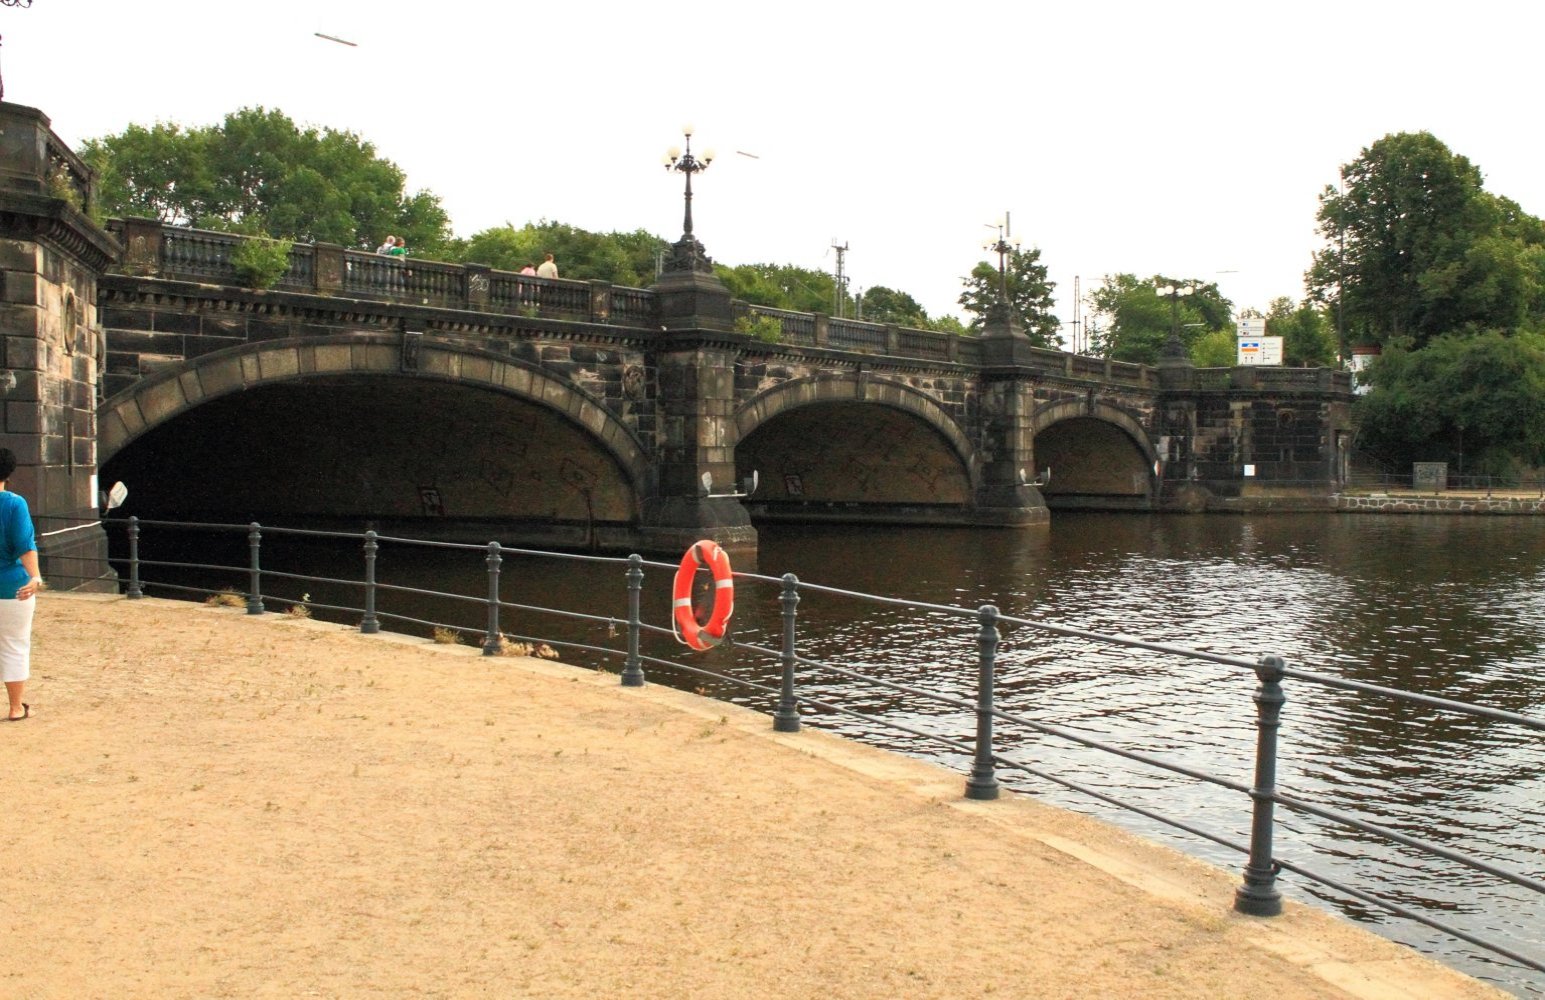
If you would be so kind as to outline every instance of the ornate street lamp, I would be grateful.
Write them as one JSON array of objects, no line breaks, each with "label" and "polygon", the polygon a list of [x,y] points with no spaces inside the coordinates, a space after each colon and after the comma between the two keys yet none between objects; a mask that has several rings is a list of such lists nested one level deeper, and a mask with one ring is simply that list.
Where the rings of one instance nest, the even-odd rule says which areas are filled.
[{"label": "ornate street lamp", "polygon": [[1156,286],[1156,294],[1160,297],[1167,297],[1171,298],[1172,320],[1170,335],[1160,357],[1166,359],[1187,359],[1188,354],[1180,338],[1180,330],[1178,306],[1181,297],[1196,293],[1199,289],[1196,285],[1162,284]]},{"label": "ornate street lamp", "polygon": [[[27,8],[32,5],[32,0],[0,0],[0,5],[8,7],[16,7]],[[0,77],[0,100],[3,100],[4,93],[3,82],[3,77]]]},{"label": "ornate street lamp", "polygon": [[665,169],[683,174],[685,180],[684,203],[684,229],[682,237],[673,247],[663,266],[663,271],[697,271],[712,274],[712,263],[703,246],[693,235],[692,210],[692,176],[707,170],[715,156],[712,150],[706,151],[701,158],[695,157],[689,145],[694,128],[687,124],[683,129],[685,140],[685,150],[673,147],[667,151],[664,161]]},{"label": "ornate street lamp", "polygon": [[1003,218],[986,226],[996,229],[997,235],[996,239],[983,244],[983,250],[998,253],[999,273],[1000,277],[997,300],[989,306],[984,318],[989,326],[994,324],[1006,326],[1011,330],[1013,317],[1007,289],[1006,264],[1009,254],[1018,252],[1021,245],[1019,239],[1009,243],[1010,227],[1009,216],[1006,212]]}]

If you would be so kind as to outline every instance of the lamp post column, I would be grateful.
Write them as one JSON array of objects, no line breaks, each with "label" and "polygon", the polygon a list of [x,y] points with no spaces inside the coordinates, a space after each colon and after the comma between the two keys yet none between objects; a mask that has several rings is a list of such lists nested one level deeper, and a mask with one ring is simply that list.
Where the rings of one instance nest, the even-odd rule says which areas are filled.
[{"label": "lamp post column", "polygon": [[998,255],[999,280],[996,300],[988,306],[980,340],[982,360],[980,422],[980,479],[973,498],[973,523],[988,525],[1019,526],[1049,524],[1049,512],[1035,483],[1034,436],[1032,416],[1036,406],[1035,388],[1037,376],[1033,344],[1015,316],[1011,306],[1007,279],[1007,261],[1019,244],[1009,242],[1008,214],[990,225],[998,234],[982,248]]},{"label": "lamp post column", "polygon": [[697,157],[691,149],[692,128],[686,125],[684,149],[670,149],[663,162],[666,169],[684,176],[683,234],[667,254],[654,289],[659,311],[654,347],[657,368],[659,429],[653,495],[643,498],[641,531],[644,545],[654,552],[678,552],[700,538],[711,538],[735,558],[754,554],[757,535],[739,498],[722,495],[735,492],[735,448],[738,442],[734,415],[734,368],[744,336],[734,334],[730,292],[714,274],[712,260],[694,234],[692,179],[712,163],[712,151]]}]

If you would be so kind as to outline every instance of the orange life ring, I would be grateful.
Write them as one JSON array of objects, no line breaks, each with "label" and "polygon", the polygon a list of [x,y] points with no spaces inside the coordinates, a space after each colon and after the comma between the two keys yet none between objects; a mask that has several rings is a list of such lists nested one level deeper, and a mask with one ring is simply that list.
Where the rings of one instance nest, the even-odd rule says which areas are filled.
[{"label": "orange life ring", "polygon": [[[679,632],[679,640],[694,650],[707,650],[723,642],[733,609],[733,584],[731,568],[727,554],[712,540],[700,540],[688,548],[675,575],[673,589],[673,620]],[[708,622],[700,626],[692,606],[692,589],[697,570],[705,565],[711,570],[714,582],[714,602]]]}]

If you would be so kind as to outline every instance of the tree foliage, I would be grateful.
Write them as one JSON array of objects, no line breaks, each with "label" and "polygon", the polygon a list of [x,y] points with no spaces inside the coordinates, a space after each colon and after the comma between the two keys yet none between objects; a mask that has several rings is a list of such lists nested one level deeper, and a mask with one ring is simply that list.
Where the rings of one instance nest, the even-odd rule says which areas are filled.
[{"label": "tree foliage", "polygon": [[[765,263],[730,266],[715,264],[715,273],[730,291],[733,297],[752,304],[804,312],[835,313],[835,278],[830,274],[793,265],[777,265]],[[850,300],[844,299],[844,312],[851,312]]]},{"label": "tree foliage", "polygon": [[658,256],[668,248],[666,241],[645,231],[598,233],[546,219],[518,227],[510,224],[481,231],[451,247],[448,257],[456,262],[476,262],[502,270],[519,271],[528,264],[534,267],[542,261],[546,253],[553,253],[561,278],[601,280],[628,287],[646,287],[654,282]]},{"label": "tree foliage", "polygon": [[401,235],[415,252],[437,250],[449,237],[449,220],[437,197],[427,192],[405,193],[405,175],[395,164],[378,156],[373,146],[351,132],[312,128],[301,129],[281,111],[256,107],[233,111],[221,124],[195,129],[161,122],[149,128],[131,124],[124,132],[84,142],[80,153],[98,172],[100,201],[106,214],[154,217],[167,223],[267,235],[273,238],[331,242],[357,248],[374,247],[387,233]]},{"label": "tree foliage", "polygon": [[1190,344],[1189,355],[1195,367],[1206,368],[1234,367],[1238,359],[1238,336],[1233,330],[1220,330],[1203,332]]},{"label": "tree foliage", "polygon": [[1519,466],[1536,467],[1545,461],[1545,335],[1525,331],[1509,337],[1497,330],[1468,335],[1452,334],[1438,336],[1419,349],[1387,348],[1370,368],[1373,389],[1359,401],[1357,413],[1361,446],[1387,460],[1402,465],[1416,461],[1447,461],[1458,474],[1509,473]]},{"label": "tree foliage", "polygon": [[[1173,326],[1178,324],[1181,342],[1190,353],[1209,334],[1225,332],[1233,338],[1232,303],[1222,296],[1216,284],[1170,278],[1159,275],[1143,280],[1130,273],[1121,273],[1108,278],[1086,297],[1090,307],[1105,318],[1104,327],[1094,334],[1092,346],[1096,354],[1114,360],[1148,364],[1157,363]],[[1195,292],[1175,299],[1157,294],[1160,286],[1193,286]],[[1216,360],[1215,337],[1213,347],[1202,360]],[[1192,362],[1202,365],[1193,354]]]},{"label": "tree foliage", "polygon": [[1308,301],[1298,304],[1288,297],[1279,297],[1271,303],[1266,318],[1266,335],[1283,338],[1283,365],[1290,367],[1325,367],[1334,365],[1337,351],[1332,325],[1324,309]]},{"label": "tree foliage", "polygon": [[971,316],[969,328],[972,333],[981,333],[989,310],[1000,296],[1000,285],[1005,285],[1011,314],[1036,346],[1054,348],[1058,346],[1060,321],[1052,312],[1055,283],[1048,280],[1048,267],[1040,261],[1040,251],[1037,247],[1026,250],[1015,248],[1006,255],[1004,270],[1001,276],[998,267],[987,261],[979,262],[963,281],[964,289],[958,301]]},{"label": "tree foliage", "polygon": [[868,322],[887,324],[918,329],[929,329],[929,318],[925,309],[909,294],[883,286],[877,285],[869,288],[862,295],[861,305],[862,319]]},{"label": "tree foliage", "polygon": [[1327,245],[1317,253],[1305,279],[1313,297],[1339,307],[1347,342],[1421,345],[1444,333],[1537,326],[1545,310],[1545,237],[1539,220],[1525,215],[1516,204],[1483,191],[1481,171],[1465,157],[1455,154],[1428,132],[1389,134],[1363,150],[1359,157],[1342,168],[1342,189],[1327,187],[1321,195],[1317,222]]}]

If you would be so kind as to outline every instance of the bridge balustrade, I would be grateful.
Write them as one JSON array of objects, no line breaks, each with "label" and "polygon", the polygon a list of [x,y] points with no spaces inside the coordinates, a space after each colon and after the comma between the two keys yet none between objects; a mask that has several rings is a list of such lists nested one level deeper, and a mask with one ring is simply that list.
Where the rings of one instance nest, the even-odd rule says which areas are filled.
[{"label": "bridge balustrade", "polygon": [[346,294],[403,298],[419,304],[442,306],[460,306],[466,299],[464,268],[460,266],[431,261],[371,254],[351,251],[345,253],[345,273],[344,290]]},{"label": "bridge balustrade", "polygon": [[[299,243],[292,247],[289,268],[276,284],[279,290],[401,301],[417,305],[653,328],[658,320],[655,291],[583,281],[537,278],[475,265],[462,265],[334,247],[327,252],[342,255],[341,285],[329,288],[318,245]],[[780,323],[782,344],[973,365],[983,363],[979,338],[877,324],[736,302],[733,314],[775,318]],[[133,233],[156,236],[150,248],[154,259],[131,261],[133,268],[171,279],[190,279],[213,284],[240,285],[231,256],[246,236],[156,223],[151,220],[109,220],[104,227],[123,243]],[[1351,391],[1351,374],[1330,369],[1259,368],[1197,369],[1193,385],[1202,391],[1231,389]],[[1073,355],[1050,349],[1034,349],[1035,366],[1070,377],[1149,388],[1157,383],[1154,369],[1144,365]],[[60,169],[79,181],[85,167],[60,143]]]},{"label": "bridge balustrade", "polygon": [[899,329],[897,339],[897,349],[901,353],[911,356],[937,360],[951,360],[951,344],[959,338],[952,334],[906,329]]},{"label": "bridge balustrade", "polygon": [[1192,383],[1197,389],[1210,390],[1225,390],[1234,388],[1232,369],[1209,368],[1195,370]]},{"label": "bridge balustrade", "polygon": [[519,314],[535,310],[538,302],[537,293],[541,283],[539,279],[503,271],[492,271],[489,276],[488,309],[494,312],[510,314]]},{"label": "bridge balustrade", "polygon": [[762,306],[750,306],[747,311],[754,316],[766,316],[778,319],[781,324],[781,343],[799,346],[817,346],[816,325],[815,314],[797,312]]},{"label": "bridge balustrade", "polygon": [[610,294],[611,298],[611,316],[613,320],[622,324],[643,326],[652,325],[656,316],[655,293],[647,290],[620,286],[612,286]]},{"label": "bridge balustrade", "polygon": [[163,231],[161,246],[161,258],[168,272],[202,278],[217,278],[223,283],[237,283],[236,273],[231,258],[242,238],[233,235],[195,230],[181,231]]},{"label": "bridge balustrade", "polygon": [[851,350],[869,353],[889,353],[887,330],[885,326],[841,319],[830,319],[828,325],[828,340],[827,345],[835,349]]},{"label": "bridge balustrade", "polygon": [[89,212],[95,200],[92,172],[76,154],[49,128],[45,141],[45,150],[48,162],[50,186],[55,188],[53,193],[57,196],[69,192],[68,196],[80,211]]}]

